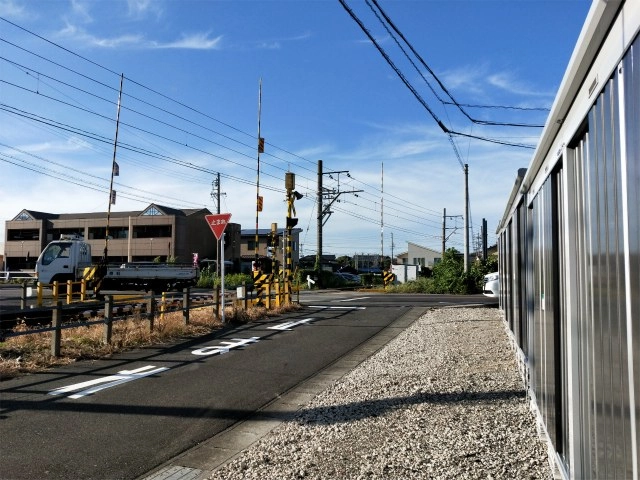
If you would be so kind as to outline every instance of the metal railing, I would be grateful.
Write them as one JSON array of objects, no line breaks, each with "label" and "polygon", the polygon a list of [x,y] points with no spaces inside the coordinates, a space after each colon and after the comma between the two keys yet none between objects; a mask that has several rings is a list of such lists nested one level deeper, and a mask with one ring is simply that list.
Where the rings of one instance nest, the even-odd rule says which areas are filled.
[{"label": "metal railing", "polygon": [[16,271],[0,271],[0,280],[7,282],[13,279],[29,279],[35,277],[35,271],[26,271],[18,270]]},{"label": "metal railing", "polygon": [[[66,329],[96,325],[103,325],[103,343],[110,344],[114,322],[137,317],[149,323],[149,332],[153,331],[156,318],[163,319],[165,314],[173,312],[182,312],[184,324],[189,325],[190,311],[195,308],[213,307],[213,318],[221,319],[222,296],[219,287],[208,294],[198,294],[192,295],[191,288],[186,288],[181,292],[166,292],[159,296],[153,294],[147,295],[124,294],[120,295],[105,295],[103,301],[86,301],[86,285],[82,282],[66,282],[67,291],[62,295],[57,281],[50,285],[37,284],[37,296],[38,316],[29,322],[34,326],[21,329],[0,329],[0,342],[12,337],[48,332],[52,332],[51,345],[51,355],[60,356],[62,331]],[[248,296],[246,286],[233,292],[225,292],[224,297],[226,306],[239,310],[246,310],[251,306],[259,304],[269,309],[281,304],[279,300],[265,302],[258,297]],[[23,282],[21,292],[21,311],[29,311],[27,300],[32,294],[32,288]],[[73,286],[80,284],[80,292],[75,293],[82,300],[74,300]],[[73,309],[74,316],[67,321],[63,321],[63,316],[69,318]],[[51,290],[51,296],[44,295],[45,290]],[[48,305],[43,305],[46,298]]]}]

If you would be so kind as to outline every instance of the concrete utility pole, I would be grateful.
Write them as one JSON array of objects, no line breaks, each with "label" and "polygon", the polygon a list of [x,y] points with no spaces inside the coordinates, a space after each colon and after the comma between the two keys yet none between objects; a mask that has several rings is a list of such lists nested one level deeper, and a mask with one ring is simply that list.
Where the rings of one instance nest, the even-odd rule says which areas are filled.
[{"label": "concrete utility pole", "polygon": [[391,234],[391,261],[393,264],[394,254],[394,246],[395,248],[394,240],[393,231]]},{"label": "concrete utility pole", "polygon": [[[322,256],[323,234],[322,230],[323,222],[323,171],[323,164],[322,160],[318,160],[317,179],[318,184],[317,197],[317,203],[318,207],[317,214],[317,256],[316,265],[319,270],[320,268]],[[319,275],[318,278],[318,287],[321,287],[321,280]]]},{"label": "concrete utility pole", "polygon": [[487,260],[488,254],[488,247],[487,242],[488,238],[487,231],[487,223],[486,219],[483,218],[482,223],[482,252],[483,260]]},{"label": "concrete utility pole", "polygon": [[444,260],[444,258],[446,250],[446,217],[447,219],[446,212],[446,208],[444,208],[443,211],[443,216],[442,237],[442,260]]},{"label": "concrete utility pole", "polygon": [[384,195],[384,165],[382,162],[381,167],[381,219],[380,223],[381,227],[381,247],[380,268],[383,269],[384,267]]},{"label": "concrete utility pole", "polygon": [[465,184],[465,209],[464,222],[465,226],[464,235],[464,270],[467,274],[469,271],[469,210],[469,202],[468,179],[468,164],[464,164]]},{"label": "concrete utility pole", "polygon": [[[322,160],[318,160],[317,182],[318,186],[317,195],[317,202],[318,206],[317,215],[317,254],[316,265],[321,270],[323,234],[323,227],[332,213],[330,209],[332,204],[336,201],[341,194],[346,193],[351,193],[355,194],[364,190],[354,190],[343,192],[339,192],[339,174],[344,173],[349,177],[351,176],[347,170],[339,171],[323,172],[323,164]],[[338,190],[333,189],[331,190],[323,188],[323,175],[338,174]],[[318,287],[322,287],[321,282],[321,276],[318,276]],[[326,206],[322,204],[325,197],[329,200]]]}]

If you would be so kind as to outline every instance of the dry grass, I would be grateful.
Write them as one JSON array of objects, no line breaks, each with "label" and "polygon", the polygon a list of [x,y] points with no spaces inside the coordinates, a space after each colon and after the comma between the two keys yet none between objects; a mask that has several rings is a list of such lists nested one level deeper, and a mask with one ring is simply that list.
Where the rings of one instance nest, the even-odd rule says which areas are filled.
[{"label": "dry grass", "polygon": [[[223,327],[221,321],[213,315],[213,310],[210,306],[190,309],[189,325],[185,325],[181,311],[166,313],[155,318],[153,332],[149,328],[149,321],[138,315],[113,323],[111,344],[103,343],[104,326],[99,324],[88,326],[80,326],[62,330],[60,357],[51,356],[52,331],[11,337],[0,343],[0,381],[26,374],[40,372],[52,367],[69,364],[78,360],[106,358],[115,353],[138,347],[162,344],[184,338],[191,338],[207,334]],[[277,309],[267,310],[263,307],[250,307],[247,311],[230,307],[225,309],[225,319],[227,323],[238,324],[251,323],[271,316],[275,316],[301,308],[298,304],[291,304]],[[26,332],[30,328],[23,324],[14,328],[13,332]]]}]

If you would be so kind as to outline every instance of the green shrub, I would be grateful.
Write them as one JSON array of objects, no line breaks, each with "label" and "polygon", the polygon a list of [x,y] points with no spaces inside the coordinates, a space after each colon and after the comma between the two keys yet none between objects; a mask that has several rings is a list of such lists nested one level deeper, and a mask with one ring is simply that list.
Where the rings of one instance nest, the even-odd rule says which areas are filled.
[{"label": "green shrub", "polygon": [[[213,288],[221,286],[221,280],[214,270],[207,267],[201,270],[199,280],[198,278],[197,287],[202,288]],[[248,274],[239,274],[235,273],[225,275],[225,289],[233,289],[248,283],[253,284],[252,277]]]}]

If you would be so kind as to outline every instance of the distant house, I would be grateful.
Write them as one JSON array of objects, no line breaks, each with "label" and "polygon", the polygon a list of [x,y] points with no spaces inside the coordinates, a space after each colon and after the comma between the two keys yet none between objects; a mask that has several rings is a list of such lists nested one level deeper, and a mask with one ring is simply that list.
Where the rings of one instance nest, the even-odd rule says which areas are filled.
[{"label": "distant house", "polygon": [[438,251],[409,242],[408,243],[408,250],[396,256],[396,264],[417,265],[430,268],[442,260],[442,253]]},{"label": "distant house", "polygon": [[[336,256],[332,254],[323,254],[320,260],[320,266],[321,270],[328,271],[336,271],[340,268],[340,264],[336,261]],[[300,268],[309,269],[315,269],[318,260],[317,255],[307,255],[300,258],[299,264]]]}]

